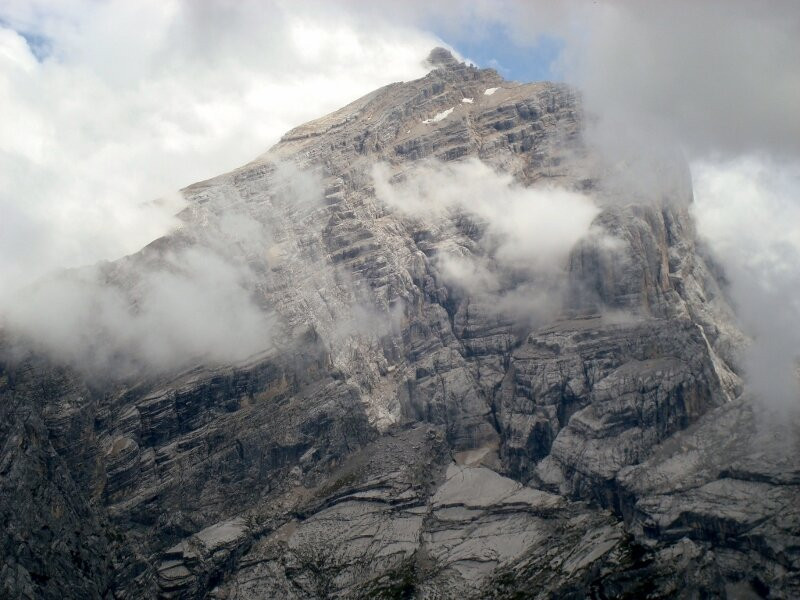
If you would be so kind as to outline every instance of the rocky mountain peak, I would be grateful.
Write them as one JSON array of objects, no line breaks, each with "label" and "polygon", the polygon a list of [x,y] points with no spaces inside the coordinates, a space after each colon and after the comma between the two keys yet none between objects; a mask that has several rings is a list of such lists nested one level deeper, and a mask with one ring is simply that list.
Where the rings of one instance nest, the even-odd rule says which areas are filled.
[{"label": "rocky mountain peak", "polygon": [[440,68],[450,66],[455,66],[461,64],[452,54],[450,51],[442,47],[437,47],[432,49],[426,60],[427,63],[435,67]]},{"label": "rocky mountain peak", "polygon": [[213,329],[204,353],[160,352],[161,362],[120,374],[109,361],[99,382],[75,364],[36,349],[0,353],[0,513],[3,522],[0,594],[5,597],[230,598],[471,598],[800,596],[800,452],[788,452],[756,426],[752,402],[742,392],[733,357],[741,338],[723,289],[696,246],[688,189],[677,168],[651,172],[665,181],[652,193],[627,187],[624,165],[614,170],[584,138],[580,96],[567,84],[506,82],[494,71],[465,66],[439,47],[428,58],[437,68],[421,79],[389,85],[290,132],[262,156],[239,169],[188,187],[181,229],[100,270],[98,280],[141,311],[175,295],[149,296],[155,283],[181,273],[199,273],[204,286],[180,297],[178,317],[204,307],[197,299],[217,298],[202,320],[231,326]]}]

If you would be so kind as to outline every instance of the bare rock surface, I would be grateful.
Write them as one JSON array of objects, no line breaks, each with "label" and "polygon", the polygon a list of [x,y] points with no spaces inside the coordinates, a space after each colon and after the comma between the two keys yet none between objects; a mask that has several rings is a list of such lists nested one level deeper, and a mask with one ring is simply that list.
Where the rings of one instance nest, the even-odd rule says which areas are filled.
[{"label": "bare rock surface", "polygon": [[[599,598],[800,597],[800,457],[796,419],[772,428],[759,401],[742,394],[735,358],[743,339],[714,270],[698,247],[690,212],[691,187],[685,165],[671,156],[654,165],[611,165],[583,139],[584,117],[577,92],[565,84],[505,82],[495,71],[469,67],[438,48],[428,59],[434,70],[420,80],[386,86],[325,117],[295,128],[267,153],[235,171],[188,187],[181,228],[128,257],[97,267],[103,281],[135,304],[146,293],[147,273],[176,263],[173,257],[201,251],[245,274],[243,286],[271,333],[235,361],[187,354],[160,368],[140,364],[94,374],[3,335],[0,368],[0,513],[3,525],[0,595],[11,598]],[[420,219],[382,201],[376,190],[376,164],[390,186],[409,181],[420,166],[465,164],[478,160],[522,188],[565,190],[590,196],[597,211],[590,230],[545,277],[507,267],[489,242],[486,223],[458,209]],[[442,265],[449,255],[471,260],[497,275],[496,297],[527,298],[541,289],[554,300],[533,316],[503,309],[492,297],[453,284]],[[623,175],[631,168],[649,169],[651,186],[630,186]]]}]

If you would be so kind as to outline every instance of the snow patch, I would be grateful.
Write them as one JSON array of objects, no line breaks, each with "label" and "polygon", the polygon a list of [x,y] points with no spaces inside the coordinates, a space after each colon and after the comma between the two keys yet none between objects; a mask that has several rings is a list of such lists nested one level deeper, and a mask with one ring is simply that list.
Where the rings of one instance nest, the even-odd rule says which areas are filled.
[{"label": "snow patch", "polygon": [[422,121],[424,124],[435,123],[440,121],[444,119],[452,113],[455,107],[450,108],[435,115],[435,116],[429,119],[426,119]]},{"label": "snow patch", "polygon": [[475,101],[474,100],[473,98],[463,98],[462,101],[462,103],[466,103],[471,104]]},{"label": "snow patch", "polygon": [[495,87],[493,88],[489,88],[484,91],[484,95],[489,96],[495,93],[499,88]]}]

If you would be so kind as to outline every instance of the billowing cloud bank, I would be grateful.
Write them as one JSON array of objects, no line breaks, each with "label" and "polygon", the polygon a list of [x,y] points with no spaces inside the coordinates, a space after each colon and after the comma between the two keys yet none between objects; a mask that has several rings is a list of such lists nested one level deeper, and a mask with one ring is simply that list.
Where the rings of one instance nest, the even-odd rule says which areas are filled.
[{"label": "billowing cloud bank", "polygon": [[433,35],[406,26],[361,20],[356,14],[331,7],[282,2],[197,2],[186,0],[98,3],[81,0],[59,3],[11,0],[0,7],[0,248],[0,296],[26,284],[51,270],[115,258],[134,251],[172,228],[180,202],[176,189],[237,167],[263,152],[289,128],[335,109],[381,85],[424,75],[423,59],[438,42]]}]

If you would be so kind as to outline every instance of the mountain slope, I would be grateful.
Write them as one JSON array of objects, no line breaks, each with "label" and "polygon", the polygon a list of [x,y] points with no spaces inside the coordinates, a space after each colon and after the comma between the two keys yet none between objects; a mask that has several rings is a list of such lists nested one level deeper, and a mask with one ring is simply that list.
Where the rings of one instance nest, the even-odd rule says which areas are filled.
[{"label": "mountain slope", "polygon": [[[203,333],[209,319],[194,296],[218,298],[211,306],[228,328],[199,348],[178,344],[162,354],[164,337],[128,358],[123,345],[102,345],[116,334],[100,326],[92,362],[46,359],[41,352],[9,352],[0,372],[3,544],[2,589],[10,596],[57,597],[63,588],[80,597],[356,598],[557,597],[685,597],[745,594],[799,595],[800,456],[758,428],[757,407],[742,392],[733,357],[741,338],[712,267],[697,247],[690,211],[691,187],[684,165],[673,157],[613,164],[587,142],[579,95],[565,84],[504,82],[494,71],[465,66],[440,49],[430,55],[434,68],[424,79],[383,87],[336,112],[293,130],[263,156],[231,173],[188,187],[182,228],[125,259],[100,266],[90,275],[147,316],[166,273],[215,282],[178,297],[179,313],[198,312],[187,328]],[[592,199],[592,225],[557,264],[538,265],[538,252],[509,256],[490,213],[476,212],[476,204],[531,190],[560,190]],[[437,190],[426,189],[430,181],[454,182],[453,204],[429,210]],[[500,176],[496,198],[469,191]],[[453,264],[467,264],[469,277],[454,275]],[[519,241],[545,236],[522,228]]]}]

